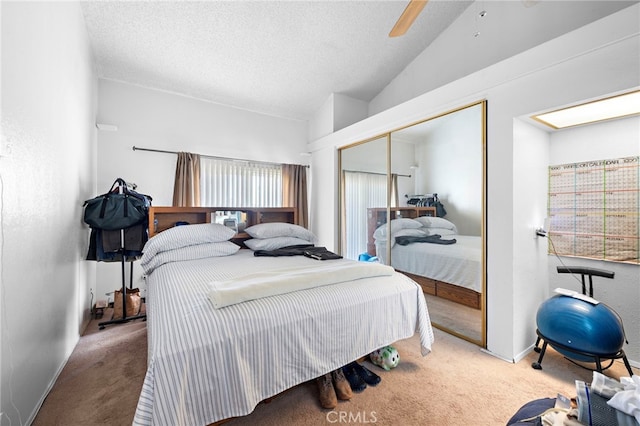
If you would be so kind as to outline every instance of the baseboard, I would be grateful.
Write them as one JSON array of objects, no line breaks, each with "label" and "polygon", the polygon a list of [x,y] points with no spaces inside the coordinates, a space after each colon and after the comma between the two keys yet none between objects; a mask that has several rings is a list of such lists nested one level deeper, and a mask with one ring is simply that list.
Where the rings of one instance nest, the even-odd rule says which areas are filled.
[{"label": "baseboard", "polygon": [[502,360],[509,363],[514,363],[514,361],[515,360],[506,358],[488,350],[483,348],[481,348],[480,351],[487,354]]},{"label": "baseboard", "polygon": [[[515,357],[513,362],[517,363],[527,356],[535,347],[536,345],[534,344],[532,345],[531,345]],[[635,361],[631,360],[628,359],[630,365],[634,368],[640,369],[640,362]],[[623,364],[623,360],[621,359],[615,359],[614,362],[617,362]],[[501,359],[505,359],[496,355],[491,353],[492,352],[485,351],[488,353]]]},{"label": "baseboard", "polygon": [[532,344],[520,353],[515,356],[514,361],[516,363],[517,363],[527,356],[533,350],[535,346],[536,345]]},{"label": "baseboard", "polygon": [[[535,345],[531,345],[520,353],[512,360],[499,355],[490,351],[486,349],[482,348],[481,351],[482,352],[495,357],[504,361],[511,363],[518,363],[523,359],[534,349]],[[630,365],[634,368],[640,369],[640,362],[635,361],[631,360],[628,360]],[[615,362],[623,363],[622,359],[616,359]]]}]

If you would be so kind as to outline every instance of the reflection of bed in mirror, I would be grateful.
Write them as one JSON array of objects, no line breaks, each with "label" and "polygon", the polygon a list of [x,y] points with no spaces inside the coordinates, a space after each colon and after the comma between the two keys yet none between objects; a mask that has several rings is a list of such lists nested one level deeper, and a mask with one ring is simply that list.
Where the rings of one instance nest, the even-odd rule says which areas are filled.
[{"label": "reflection of bed in mirror", "polygon": [[[406,274],[420,284],[425,293],[456,302],[477,309],[481,309],[482,275],[482,257],[481,236],[459,235],[454,224],[444,218],[423,217],[416,219],[393,219],[391,223],[391,262],[387,262],[387,245],[386,226],[378,227],[372,236],[375,242],[376,254],[381,262],[391,265],[397,270]],[[452,244],[446,244],[450,239],[457,241]],[[433,241],[435,234],[442,237]]]},{"label": "reflection of bed in mirror", "polygon": [[[387,221],[387,208],[384,207],[380,208],[367,208],[367,228],[368,232],[367,245],[367,253],[372,256],[376,256],[376,249],[374,233],[379,227]],[[436,216],[436,207],[390,207],[391,219],[404,218],[415,218],[421,216]]]}]

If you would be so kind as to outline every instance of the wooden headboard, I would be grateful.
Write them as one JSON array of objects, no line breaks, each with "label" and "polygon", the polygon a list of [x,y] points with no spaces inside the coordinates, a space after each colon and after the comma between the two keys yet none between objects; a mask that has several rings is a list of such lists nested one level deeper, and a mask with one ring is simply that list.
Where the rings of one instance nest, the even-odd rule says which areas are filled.
[{"label": "wooden headboard", "polygon": [[237,226],[239,231],[231,241],[239,243],[249,238],[248,234],[241,231],[250,226],[261,223],[282,222],[298,224],[298,215],[297,208],[292,207],[274,208],[249,208],[227,207],[156,207],[152,206],[149,210],[148,227],[150,238],[160,232],[173,227],[179,222],[185,222],[189,224],[212,223],[224,213],[229,212],[239,213],[244,221]]}]

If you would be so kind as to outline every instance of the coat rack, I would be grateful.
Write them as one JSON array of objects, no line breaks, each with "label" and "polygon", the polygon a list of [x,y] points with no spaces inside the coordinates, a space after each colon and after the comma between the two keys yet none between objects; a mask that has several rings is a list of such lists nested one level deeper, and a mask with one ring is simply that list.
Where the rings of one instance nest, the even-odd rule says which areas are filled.
[{"label": "coat rack", "polygon": [[[100,322],[98,325],[100,330],[103,330],[107,325],[124,323],[132,320],[139,319],[146,320],[146,314],[138,314],[131,316],[127,316],[127,292],[125,274],[125,264],[127,260],[126,252],[126,247],[124,235],[124,230],[120,230],[121,234],[121,241],[122,245],[120,250],[121,264],[121,279],[122,285],[121,289],[122,299],[122,317]],[[131,257],[130,266],[129,289],[133,290],[133,263],[136,259]],[[114,299],[114,308],[116,303],[119,303]]]},{"label": "coat rack", "polygon": [[91,260],[112,262],[119,261],[121,265],[121,287],[122,301],[114,300],[114,308],[116,303],[122,303],[122,316],[111,320],[103,321],[98,324],[100,330],[104,329],[106,325],[123,323],[137,319],[146,320],[146,315],[138,312],[131,316],[127,316],[127,292],[125,263],[130,262],[129,290],[133,290],[133,263],[142,253],[142,249],[148,238],[148,209],[151,204],[151,197],[134,191],[129,187],[136,188],[126,183],[123,179],[118,178],[107,193],[85,202],[85,222],[91,225],[91,240],[87,260]]}]

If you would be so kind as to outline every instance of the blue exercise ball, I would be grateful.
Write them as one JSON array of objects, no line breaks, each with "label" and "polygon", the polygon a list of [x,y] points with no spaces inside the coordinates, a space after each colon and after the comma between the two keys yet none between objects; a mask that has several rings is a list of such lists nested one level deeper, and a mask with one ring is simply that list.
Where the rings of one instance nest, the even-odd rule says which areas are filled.
[{"label": "blue exercise ball", "polygon": [[[579,361],[592,362],[594,357],[584,356],[574,351],[601,356],[615,354],[622,349],[625,339],[623,326],[620,318],[614,311],[603,303],[593,304],[573,297],[562,295],[557,295],[542,303],[538,309],[536,319],[538,331],[542,336],[555,350],[568,357]],[[569,350],[557,347],[553,342],[557,343],[571,349]]]}]

